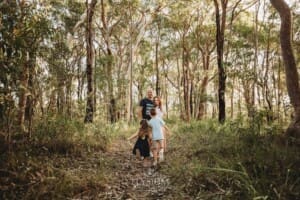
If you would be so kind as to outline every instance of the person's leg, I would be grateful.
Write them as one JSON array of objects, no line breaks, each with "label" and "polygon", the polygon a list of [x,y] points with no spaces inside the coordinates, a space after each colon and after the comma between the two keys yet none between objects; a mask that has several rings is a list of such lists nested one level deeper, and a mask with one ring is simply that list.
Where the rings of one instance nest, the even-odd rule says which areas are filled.
[{"label": "person's leg", "polygon": [[141,153],[139,149],[136,149],[135,152],[136,157],[139,161],[141,157]]},{"label": "person's leg", "polygon": [[164,159],[164,150],[163,146],[164,148],[163,142],[164,144],[164,140],[160,140],[159,143],[160,144],[159,147],[158,151],[159,153],[158,154],[159,158],[159,162],[162,162]]},{"label": "person's leg", "polygon": [[153,161],[154,159],[153,164],[153,166],[156,166],[157,165],[158,157],[158,148],[159,144],[158,146],[158,141],[153,141],[152,146]]},{"label": "person's leg", "polygon": [[143,160],[143,167],[150,167],[151,165],[151,161],[150,157],[145,157]]}]

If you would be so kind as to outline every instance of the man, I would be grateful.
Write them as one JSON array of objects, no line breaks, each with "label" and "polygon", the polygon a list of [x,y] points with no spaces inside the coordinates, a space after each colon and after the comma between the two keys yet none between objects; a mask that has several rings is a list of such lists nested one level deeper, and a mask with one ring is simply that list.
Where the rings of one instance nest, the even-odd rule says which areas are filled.
[{"label": "man", "polygon": [[152,89],[148,89],[147,92],[147,97],[146,97],[140,101],[139,107],[140,105],[140,110],[139,114],[142,119],[150,120],[151,118],[150,112],[151,108],[155,107],[154,106],[152,98],[153,98],[153,93]]}]

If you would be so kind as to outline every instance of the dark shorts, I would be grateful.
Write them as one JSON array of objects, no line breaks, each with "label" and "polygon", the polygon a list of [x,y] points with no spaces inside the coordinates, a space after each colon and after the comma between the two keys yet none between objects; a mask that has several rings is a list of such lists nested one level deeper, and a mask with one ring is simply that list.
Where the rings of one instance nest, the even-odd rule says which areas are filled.
[{"label": "dark shorts", "polygon": [[140,152],[141,156],[145,157],[149,157],[150,155],[150,149],[149,144],[147,138],[143,139],[139,138],[138,139],[135,144],[133,150],[133,154],[137,154],[136,153],[137,148]]}]

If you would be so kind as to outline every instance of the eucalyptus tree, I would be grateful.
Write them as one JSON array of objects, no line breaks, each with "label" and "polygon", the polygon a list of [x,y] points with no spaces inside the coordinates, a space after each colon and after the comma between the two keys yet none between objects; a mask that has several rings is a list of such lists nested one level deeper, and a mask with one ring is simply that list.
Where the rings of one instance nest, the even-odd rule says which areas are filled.
[{"label": "eucalyptus tree", "polygon": [[[77,74],[81,69],[81,65],[78,64],[83,56],[83,41],[78,42],[73,38],[77,37],[79,31],[74,32],[74,28],[84,9],[84,3],[79,3],[71,1],[67,1],[63,2],[59,1],[51,1],[49,4],[50,9],[48,13],[48,18],[50,18],[53,25],[54,32],[48,40],[43,44],[43,48],[41,52],[41,58],[46,75],[47,85],[43,86],[44,83],[39,86],[41,93],[40,98],[42,98],[44,94],[49,99],[47,107],[48,114],[56,114],[63,115],[67,114],[70,118],[75,111],[71,109],[73,104],[73,91],[72,87],[75,76],[76,67],[77,65]],[[78,88],[82,86],[82,84],[78,84]],[[47,89],[41,88],[42,87],[47,87]],[[42,101],[41,104],[45,104]]]},{"label": "eucalyptus tree", "polygon": [[[10,96],[11,101],[15,101],[18,99],[18,109],[17,120],[18,130],[21,132],[26,132],[30,134],[33,113],[32,111],[35,104],[37,95],[35,89],[36,66],[37,65],[36,61],[40,46],[43,40],[52,31],[49,31],[49,22],[45,14],[46,9],[34,3],[23,1],[8,1],[0,3],[2,16],[1,23],[1,50],[4,72],[1,77],[1,81],[3,84],[3,94],[4,106],[8,105],[6,97]],[[27,119],[28,123],[26,128],[25,119]],[[14,93],[16,93],[18,98],[16,99]],[[6,111],[7,107],[3,109]]]},{"label": "eucalyptus tree", "polygon": [[[173,43],[177,43],[177,39],[173,38],[173,29],[171,25],[173,20],[169,18],[168,13],[168,8],[170,5],[167,1],[166,4],[162,9],[161,12],[157,13],[154,17],[153,22],[149,28],[149,33],[150,41],[152,45],[153,49],[152,50],[154,57],[152,60],[153,62],[153,74],[155,74],[155,83],[152,84],[155,85],[156,96],[157,95],[159,96],[164,104],[165,102],[166,114],[168,109],[168,94],[172,92],[172,90],[169,86],[169,81],[171,80],[166,77],[173,76],[172,79],[177,79],[177,76],[171,75],[170,76],[171,72],[174,68],[169,67],[171,63],[174,64],[174,62],[168,63],[172,59],[176,60],[176,57],[173,55],[172,57],[172,52],[178,52],[178,49],[171,44]],[[178,87],[175,88],[178,89]]]},{"label": "eucalyptus tree", "polygon": [[[133,65],[133,53],[136,49],[133,39],[136,35],[132,33],[140,34],[139,31],[143,32],[145,21],[145,14],[143,11],[139,12],[140,5],[140,1],[122,1],[118,2],[108,1],[101,1],[100,6],[100,16],[96,23],[98,30],[99,30],[97,40],[99,44],[99,51],[103,54],[99,60],[101,67],[98,71],[106,75],[103,77],[104,83],[101,84],[102,91],[104,95],[104,104],[108,106],[104,107],[107,111],[107,117],[111,122],[115,122],[119,118],[117,113],[133,113],[128,111],[130,105],[132,106],[132,94],[130,94],[132,90],[132,84],[133,84],[131,68]],[[127,107],[121,103],[122,101],[128,103]],[[140,35],[137,44],[142,40]],[[130,83],[128,88],[125,79]],[[127,118],[131,118],[128,114]]]},{"label": "eucalyptus tree", "polygon": [[[216,25],[216,31],[217,51],[217,57],[219,74],[218,78],[219,78],[218,98],[219,102],[219,114],[218,118],[220,123],[224,122],[226,118],[225,105],[225,95],[226,77],[223,60],[224,42],[224,37],[226,25],[226,21],[227,9],[228,0],[218,0],[214,0],[215,7]],[[220,8],[221,6],[221,10],[220,12]]]},{"label": "eucalyptus tree", "polygon": [[299,138],[300,132],[300,96],[299,77],[296,64],[291,42],[292,24],[291,11],[287,3],[283,0],[270,0],[270,1],[279,14],[281,19],[280,36],[280,40],[282,55],[284,63],[286,76],[286,81],[288,93],[289,97],[290,97],[291,103],[294,109],[294,115],[293,120],[290,124],[287,130],[287,134],[292,135]]},{"label": "eucalyptus tree", "polygon": [[195,108],[194,117],[199,120],[203,118],[205,114],[205,107],[207,100],[210,100],[209,95],[207,92],[207,87],[210,81],[215,77],[211,68],[212,56],[214,52],[216,45],[215,36],[214,38],[215,31],[215,27],[210,19],[212,18],[212,12],[210,12],[212,4],[205,3],[205,5],[201,5],[201,11],[204,11],[198,13],[196,27],[192,34],[193,34],[193,40],[195,44],[195,48],[200,55],[201,63],[198,62],[199,58],[196,57],[194,60],[195,64],[192,64],[196,67],[193,70],[195,73],[196,78],[195,83]]},{"label": "eucalyptus tree", "polygon": [[[297,53],[295,54],[297,55],[300,55],[300,17],[298,13],[297,17],[294,17],[294,21],[295,23],[293,31],[294,29],[294,39],[295,49]],[[298,56],[297,59],[297,64],[299,64],[300,62],[300,57]],[[298,9],[300,9],[299,7]]]},{"label": "eucalyptus tree", "polygon": [[86,62],[87,66],[86,67],[87,87],[87,96],[86,109],[86,113],[84,121],[85,123],[89,123],[93,122],[94,112],[94,104],[95,106],[94,97],[94,80],[93,82],[94,76],[94,62],[95,56],[93,40],[94,42],[94,35],[93,22],[94,10],[97,3],[97,0],[92,0],[90,3],[89,0],[86,0],[86,9],[87,15],[86,20],[87,18],[86,29],[86,52],[87,50]]},{"label": "eucalyptus tree", "polygon": [[129,88],[129,95],[127,107],[127,120],[130,121],[133,119],[133,73],[134,69],[137,59],[136,53],[139,47],[141,42],[144,38],[147,31],[148,26],[153,23],[154,17],[157,13],[159,13],[162,7],[162,3],[158,2],[154,4],[147,4],[147,2],[137,1],[135,4],[129,3],[129,7],[127,15],[129,20],[129,24],[128,29],[129,37],[128,45],[129,49],[128,66],[129,66],[128,71],[130,87]]},{"label": "eucalyptus tree", "polygon": [[[173,23],[171,18],[166,17],[163,21],[163,28],[164,32],[161,38],[163,45],[161,49],[160,55],[162,60],[162,66],[160,69],[160,75],[164,77],[164,86],[163,90],[166,90],[163,92],[164,96],[164,100],[166,108],[166,113],[168,117],[168,108],[170,103],[174,104],[172,110],[175,111],[179,111],[181,118],[184,112],[182,107],[183,103],[182,94],[182,88],[180,87],[181,83],[181,69],[180,58],[181,50],[180,45],[177,41],[178,39],[178,35],[174,34],[174,28]],[[173,102],[168,102],[169,97],[167,96],[172,96]]]},{"label": "eucalyptus tree", "polygon": [[100,3],[100,20],[101,24],[97,24],[103,39],[102,49],[105,56],[103,64],[107,88],[106,86],[106,91],[107,97],[106,101],[108,106],[108,112],[109,116],[108,117],[112,123],[117,121],[116,99],[114,92],[115,90],[113,77],[114,67],[113,65],[116,58],[114,58],[112,46],[113,44],[112,40],[114,35],[114,32],[118,25],[121,21],[121,17],[116,10],[121,8],[119,7],[115,8],[114,2],[108,2],[101,0]]},{"label": "eucalyptus tree", "polygon": [[178,71],[178,74],[183,74],[179,78],[181,81],[180,85],[182,86],[183,97],[181,97],[181,90],[178,97],[183,99],[183,107],[181,115],[186,121],[189,121],[191,117],[191,89],[192,85],[191,78],[191,69],[190,65],[191,53],[192,45],[189,39],[190,33],[193,27],[193,22],[195,9],[194,11],[191,6],[186,6],[192,3],[192,1],[187,2],[176,2],[170,6],[170,15],[171,20],[170,22],[174,32],[176,33],[177,40],[179,41],[177,45],[181,52],[181,70]]},{"label": "eucalyptus tree", "polygon": [[172,77],[164,72],[165,78],[178,92],[179,107],[181,117],[188,121],[193,117],[197,117],[198,113],[203,113],[203,107],[205,100],[204,95],[201,97],[205,92],[208,80],[212,80],[207,78],[208,71],[215,44],[215,40],[212,36],[215,31],[212,25],[212,16],[213,12],[211,12],[212,4],[205,2],[194,1],[179,2],[169,2],[167,12],[162,14],[164,22],[160,31],[165,31],[165,40],[161,40],[161,43],[168,47],[162,49],[167,52],[161,59],[164,65],[164,69],[175,70],[172,66],[177,66],[177,76],[174,81]]},{"label": "eucalyptus tree", "polygon": [[233,27],[234,36],[231,37],[231,55],[230,53],[231,58],[230,60],[232,65],[228,72],[230,76],[231,80],[238,78],[241,83],[242,88],[241,89],[244,100],[246,105],[247,111],[249,118],[253,112],[253,103],[254,99],[253,92],[253,87],[252,83],[256,80],[256,75],[250,65],[254,62],[253,60],[255,56],[253,45],[253,29],[251,25],[239,20]]}]

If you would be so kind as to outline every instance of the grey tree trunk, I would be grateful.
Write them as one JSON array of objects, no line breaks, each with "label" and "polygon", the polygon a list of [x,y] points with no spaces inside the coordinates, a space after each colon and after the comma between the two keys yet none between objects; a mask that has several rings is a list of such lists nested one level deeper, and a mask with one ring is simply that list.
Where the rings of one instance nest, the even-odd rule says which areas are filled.
[{"label": "grey tree trunk", "polygon": [[293,119],[289,126],[286,133],[293,136],[300,137],[300,94],[299,81],[299,77],[296,64],[294,55],[291,43],[291,38],[292,40],[291,33],[292,28],[291,26],[292,18],[290,9],[284,0],[270,0],[273,7],[277,10],[279,14],[281,19],[280,36],[281,50],[285,68],[286,80],[288,94],[290,98],[291,103],[294,109],[294,114]]},{"label": "grey tree trunk", "polygon": [[220,17],[220,12],[218,0],[214,0],[216,16],[216,27],[217,31],[216,35],[217,47],[217,59],[218,63],[219,83],[218,93],[219,107],[219,116],[218,118],[220,123],[224,122],[226,118],[225,107],[225,95],[226,77],[226,73],[223,65],[223,61],[224,41],[224,37],[226,22],[226,12],[228,0],[221,0],[222,13]]},{"label": "grey tree trunk", "polygon": [[23,133],[24,131],[25,133],[25,124],[24,126],[25,114],[26,102],[28,93],[27,88],[28,90],[29,71],[29,56],[28,54],[25,63],[24,62],[22,72],[20,75],[20,84],[19,91],[18,114],[18,122],[19,131]]},{"label": "grey tree trunk", "polygon": [[94,72],[94,59],[95,55],[94,51],[93,42],[94,35],[92,25],[92,24],[94,12],[95,5],[96,7],[97,0],[92,0],[90,4],[88,2],[90,1],[86,0],[87,14],[87,21],[86,34],[86,38],[87,48],[86,46],[87,52],[87,65],[86,69],[87,83],[87,98],[86,109],[86,113],[84,121],[86,123],[91,123],[93,122],[94,110],[94,90],[93,86],[94,82],[93,80]]}]

